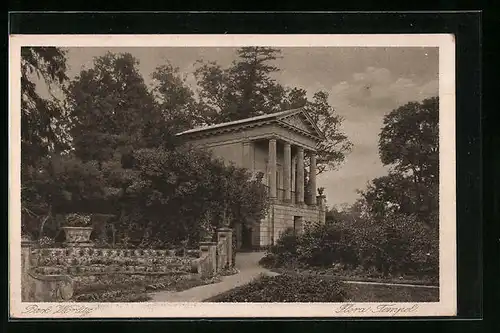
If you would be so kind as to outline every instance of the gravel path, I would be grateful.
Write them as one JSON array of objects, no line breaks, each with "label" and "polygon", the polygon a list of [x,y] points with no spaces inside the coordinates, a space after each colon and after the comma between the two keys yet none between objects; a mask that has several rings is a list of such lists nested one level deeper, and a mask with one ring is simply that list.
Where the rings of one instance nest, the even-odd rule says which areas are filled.
[{"label": "gravel path", "polygon": [[262,274],[277,275],[277,273],[274,273],[258,265],[259,260],[264,256],[264,252],[253,252],[249,253],[237,253],[235,267],[240,271],[237,274],[223,277],[221,282],[196,287],[178,292],[167,291],[152,293],[150,295],[152,302],[200,302],[237,287],[247,284]]}]

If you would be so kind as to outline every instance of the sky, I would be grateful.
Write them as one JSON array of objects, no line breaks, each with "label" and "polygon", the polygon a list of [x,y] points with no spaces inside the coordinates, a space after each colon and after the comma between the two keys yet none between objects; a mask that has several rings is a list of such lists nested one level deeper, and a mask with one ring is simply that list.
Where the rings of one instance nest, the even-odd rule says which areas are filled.
[{"label": "sky", "polygon": [[[281,49],[281,57],[273,63],[282,70],[273,77],[284,86],[304,88],[310,96],[319,89],[329,93],[329,101],[337,113],[344,118],[341,128],[353,144],[352,151],[347,155],[344,163],[335,170],[325,172],[317,177],[318,187],[324,187],[328,205],[352,204],[358,197],[356,189],[364,189],[369,181],[377,177],[387,174],[389,168],[382,165],[378,153],[378,135],[382,127],[384,115],[410,101],[420,101],[426,98],[438,95],[438,48],[414,47],[290,47]],[[169,62],[180,70],[194,89],[196,84],[193,73],[196,60],[215,61],[223,66],[229,66],[236,58],[236,48],[163,47],[113,48],[95,47],[68,48],[68,77],[73,78],[83,69],[92,67],[94,57],[103,55],[107,52],[128,52],[139,60],[139,69],[147,83],[151,83],[151,75],[156,67]]]}]

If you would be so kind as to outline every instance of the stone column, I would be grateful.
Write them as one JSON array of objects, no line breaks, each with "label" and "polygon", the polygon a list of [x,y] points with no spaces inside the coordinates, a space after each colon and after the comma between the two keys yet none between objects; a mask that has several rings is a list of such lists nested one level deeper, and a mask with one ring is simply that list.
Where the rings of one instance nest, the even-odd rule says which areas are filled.
[{"label": "stone column", "polygon": [[298,147],[297,158],[297,176],[296,183],[297,203],[299,204],[304,203],[304,150],[302,147]]},{"label": "stone column", "polygon": [[276,139],[269,139],[269,153],[268,160],[270,177],[269,178],[270,197],[271,199],[275,199],[277,197],[276,188]]},{"label": "stone column", "polygon": [[283,183],[284,191],[284,198],[285,202],[290,202],[291,200],[291,188],[290,190],[291,184],[291,147],[290,143],[286,142],[284,145],[284,166],[283,170],[284,174],[284,179]]},{"label": "stone column", "polygon": [[310,197],[309,201],[311,205],[315,205],[316,203],[316,191],[317,193],[316,185],[316,156],[314,151],[310,151],[310,175],[309,173],[310,180]]},{"label": "stone column", "polygon": [[253,172],[253,167],[254,169],[253,162],[253,158],[252,153],[253,149],[253,143],[250,141],[247,141],[243,142],[243,167],[248,169],[251,172]]}]

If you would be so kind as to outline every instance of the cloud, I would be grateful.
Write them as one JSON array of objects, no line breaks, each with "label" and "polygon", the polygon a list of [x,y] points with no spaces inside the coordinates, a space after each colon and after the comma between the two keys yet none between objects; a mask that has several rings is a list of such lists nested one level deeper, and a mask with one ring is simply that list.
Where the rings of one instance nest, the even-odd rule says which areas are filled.
[{"label": "cloud", "polygon": [[362,110],[368,108],[372,112],[385,113],[401,105],[410,101],[420,101],[424,99],[438,94],[438,83],[437,79],[427,82],[417,82],[414,78],[396,77],[386,68],[367,67],[365,71],[360,73],[354,73],[350,80],[341,82],[333,86],[331,90],[332,103],[339,108],[346,107]]}]

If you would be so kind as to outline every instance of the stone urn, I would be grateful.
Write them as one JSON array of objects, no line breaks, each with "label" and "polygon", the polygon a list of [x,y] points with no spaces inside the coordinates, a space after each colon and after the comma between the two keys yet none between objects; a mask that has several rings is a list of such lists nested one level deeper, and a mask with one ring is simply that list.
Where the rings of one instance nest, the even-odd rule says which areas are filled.
[{"label": "stone urn", "polygon": [[67,247],[90,247],[94,244],[90,241],[90,237],[93,230],[93,226],[91,224],[91,219],[90,215],[72,214],[66,215],[66,224],[61,228],[65,231],[66,240],[64,244]]},{"label": "stone urn", "polygon": [[66,236],[66,240],[65,245],[70,246],[88,246],[92,245],[90,238],[93,228],[91,227],[63,227]]}]

